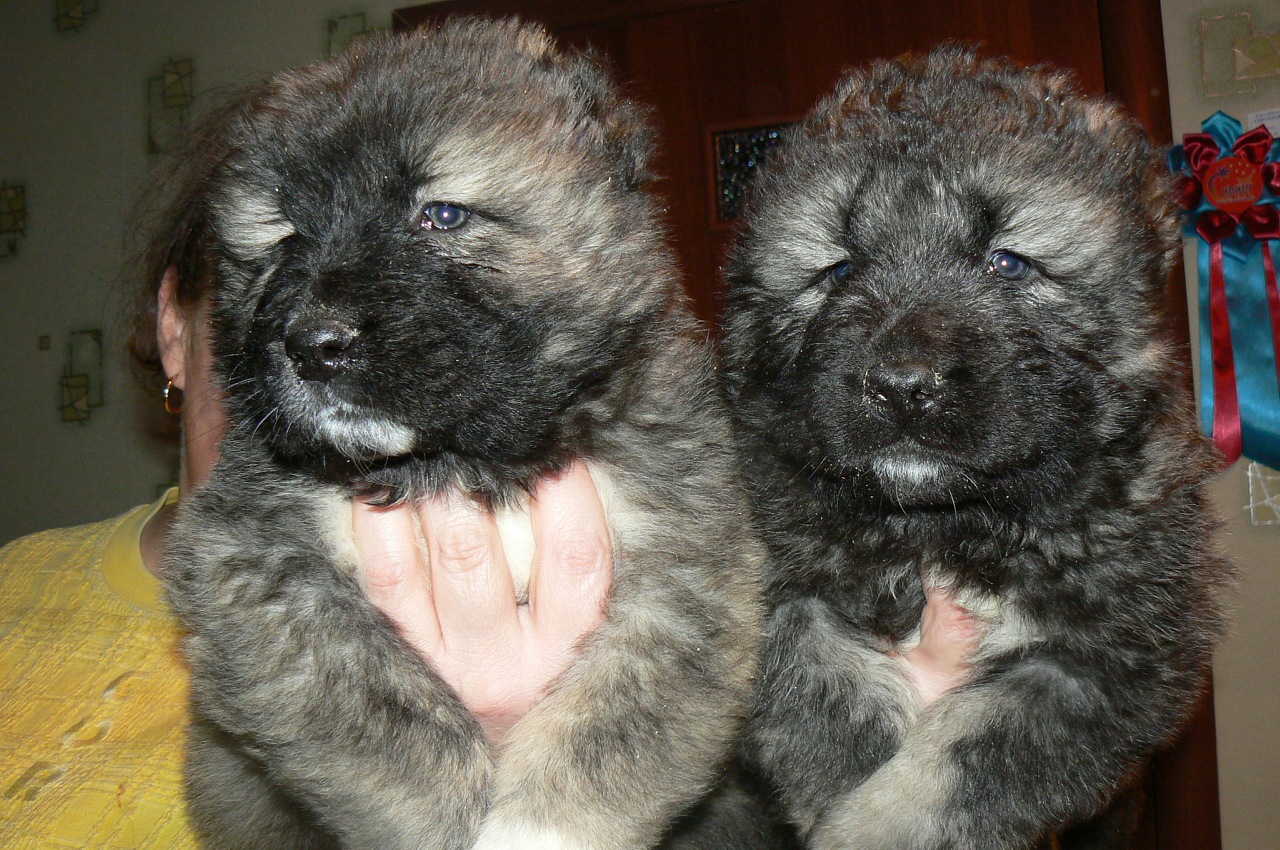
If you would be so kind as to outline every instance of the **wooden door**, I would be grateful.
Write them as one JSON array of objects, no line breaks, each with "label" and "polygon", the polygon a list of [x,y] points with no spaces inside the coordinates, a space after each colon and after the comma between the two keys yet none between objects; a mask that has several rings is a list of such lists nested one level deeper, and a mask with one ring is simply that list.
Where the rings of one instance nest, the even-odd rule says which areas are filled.
[{"label": "wooden door", "polygon": [[[875,58],[928,49],[946,39],[978,44],[983,52],[1073,68],[1087,91],[1114,95],[1142,120],[1158,142],[1171,139],[1159,0],[701,0],[455,0],[398,10],[394,26],[406,29],[454,14],[517,15],[542,22],[564,42],[598,49],[609,57],[633,96],[654,107],[660,131],[657,190],[668,200],[668,221],[696,310],[714,328],[722,309],[720,272],[733,232],[732,206],[721,203],[739,172],[721,167],[715,144],[730,135],[794,122],[831,89],[843,68]],[[1147,786],[1149,802],[1138,847],[1165,850],[1218,850],[1220,846],[1212,701],[1207,698],[1182,743],[1157,760]],[[1181,340],[1186,341],[1185,298],[1181,274],[1170,285],[1170,299]]]}]

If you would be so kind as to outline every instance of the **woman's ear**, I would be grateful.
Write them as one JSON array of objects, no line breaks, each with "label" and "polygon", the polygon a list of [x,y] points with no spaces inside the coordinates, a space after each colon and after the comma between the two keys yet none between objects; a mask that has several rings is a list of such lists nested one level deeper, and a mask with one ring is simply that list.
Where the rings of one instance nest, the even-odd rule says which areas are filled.
[{"label": "woman's ear", "polygon": [[157,296],[157,340],[160,357],[166,375],[177,388],[183,389],[185,384],[188,318],[177,299],[178,273],[176,267],[170,265],[165,272]]}]

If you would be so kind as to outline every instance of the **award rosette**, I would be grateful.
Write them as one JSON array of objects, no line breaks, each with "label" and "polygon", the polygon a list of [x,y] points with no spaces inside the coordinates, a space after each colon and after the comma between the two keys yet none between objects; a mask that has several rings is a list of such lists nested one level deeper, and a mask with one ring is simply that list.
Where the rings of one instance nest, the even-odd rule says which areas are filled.
[{"label": "award rosette", "polygon": [[1280,469],[1280,357],[1276,356],[1280,332],[1280,294],[1277,289],[1274,241],[1280,240],[1280,145],[1263,125],[1243,133],[1240,122],[1219,111],[1202,123],[1202,133],[1187,134],[1169,153],[1169,168],[1181,175],[1180,198],[1185,214],[1185,235],[1198,238],[1199,322],[1202,426],[1231,464],[1243,455]]}]

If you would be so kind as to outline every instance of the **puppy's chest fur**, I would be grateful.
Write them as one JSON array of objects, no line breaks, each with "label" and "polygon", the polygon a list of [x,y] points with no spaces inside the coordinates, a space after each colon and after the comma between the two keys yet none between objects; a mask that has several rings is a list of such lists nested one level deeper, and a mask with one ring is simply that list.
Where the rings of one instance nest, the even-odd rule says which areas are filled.
[{"label": "puppy's chest fur", "polygon": [[[991,657],[1045,637],[1044,626],[1032,615],[1028,599],[1052,592],[1054,578],[1043,569],[1044,553],[1021,547],[1009,540],[969,540],[969,547],[955,545],[967,537],[956,528],[945,534],[929,533],[908,524],[889,540],[882,536],[887,522],[866,521],[878,529],[870,536],[844,530],[842,541],[828,544],[823,570],[804,578],[814,581],[814,590],[828,601],[855,630],[871,637],[882,651],[906,651],[918,645],[927,586],[948,592],[958,604],[981,622],[984,636],[975,654]],[[784,587],[799,574],[790,571]],[[799,563],[793,550],[789,563]],[[960,554],[967,548],[973,555]]]}]

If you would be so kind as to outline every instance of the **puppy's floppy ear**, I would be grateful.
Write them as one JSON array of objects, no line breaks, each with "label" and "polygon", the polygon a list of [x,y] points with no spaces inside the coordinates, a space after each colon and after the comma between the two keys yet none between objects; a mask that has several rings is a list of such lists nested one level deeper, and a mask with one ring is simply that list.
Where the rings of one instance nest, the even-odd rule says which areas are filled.
[{"label": "puppy's floppy ear", "polygon": [[1158,160],[1146,170],[1144,185],[1147,206],[1157,231],[1163,239],[1166,246],[1162,259],[1162,278],[1167,280],[1173,272],[1182,255],[1181,224],[1176,197],[1176,182],[1174,176],[1168,172],[1163,160]]},{"label": "puppy's floppy ear", "polygon": [[545,74],[549,95],[566,109],[566,113],[555,117],[558,128],[564,128],[566,119],[574,140],[586,150],[596,152],[613,171],[613,178],[630,191],[653,179],[649,166],[654,147],[654,135],[651,128],[650,111],[620,94],[609,60],[594,49],[557,49],[555,41],[542,25],[517,21],[508,21],[512,46],[530,62],[535,75]]},{"label": "puppy's floppy ear", "polygon": [[1162,149],[1150,141],[1140,126],[1137,131],[1140,137],[1136,144],[1138,151],[1138,160],[1134,167],[1138,184],[1138,199],[1145,214],[1149,226],[1158,238],[1158,243],[1164,247],[1160,257],[1160,268],[1157,280],[1161,290],[1172,274],[1182,255],[1181,222],[1176,193],[1176,178],[1168,169]]},{"label": "puppy's floppy ear", "polygon": [[1083,119],[1090,133],[1097,137],[1101,146],[1110,153],[1117,165],[1126,169],[1132,190],[1140,208],[1144,225],[1153,232],[1160,247],[1159,268],[1152,281],[1160,293],[1181,256],[1182,246],[1180,235],[1181,227],[1175,193],[1175,178],[1168,168],[1163,150],[1153,142],[1139,121],[1110,98],[1090,98],[1079,101]]},{"label": "puppy's floppy ear", "polygon": [[251,262],[261,259],[270,249],[295,232],[295,227],[284,214],[278,198],[270,192],[256,188],[242,170],[223,169],[223,181],[213,198],[214,224],[218,236],[230,254],[240,261]]},{"label": "puppy's floppy ear", "polygon": [[592,51],[570,55],[567,68],[574,95],[573,133],[588,147],[603,150],[605,158],[615,169],[615,178],[630,191],[636,189],[653,179],[650,162],[654,149],[654,135],[651,128],[649,110],[620,95],[607,70],[607,62]]},{"label": "puppy's floppy ear", "polygon": [[838,81],[833,92],[825,96],[811,109],[804,122],[808,132],[818,136],[829,135],[838,131],[852,114],[866,111],[867,104],[868,73],[864,70],[851,69],[845,71]]}]

